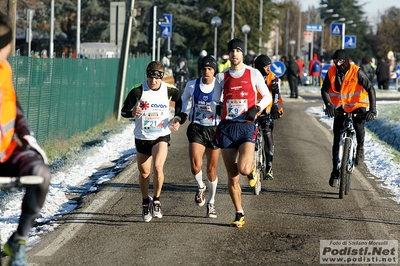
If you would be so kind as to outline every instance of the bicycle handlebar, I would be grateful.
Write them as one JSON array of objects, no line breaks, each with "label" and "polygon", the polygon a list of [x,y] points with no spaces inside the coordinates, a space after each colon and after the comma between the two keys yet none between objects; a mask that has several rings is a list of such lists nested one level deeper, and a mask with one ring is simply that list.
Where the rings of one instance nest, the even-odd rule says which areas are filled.
[{"label": "bicycle handlebar", "polygon": [[29,175],[25,176],[14,177],[6,176],[0,176],[0,188],[9,188],[22,186],[31,185],[36,185],[41,184],[44,182],[44,178],[41,176],[32,175]]}]

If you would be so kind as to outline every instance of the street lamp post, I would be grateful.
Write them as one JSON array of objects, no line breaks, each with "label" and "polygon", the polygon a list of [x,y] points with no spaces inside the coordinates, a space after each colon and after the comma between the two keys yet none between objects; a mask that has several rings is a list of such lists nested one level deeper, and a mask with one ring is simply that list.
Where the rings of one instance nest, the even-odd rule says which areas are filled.
[{"label": "street lamp post", "polygon": [[217,29],[221,24],[221,18],[217,16],[216,16],[211,19],[211,24],[214,28],[214,56],[216,60],[217,58]]},{"label": "street lamp post", "polygon": [[293,55],[294,51],[294,46],[296,43],[296,41],[294,40],[290,40],[289,43],[291,47],[291,54],[293,57],[294,53]]},{"label": "street lamp post", "polygon": [[247,35],[250,31],[251,29],[249,25],[245,24],[246,25],[243,25],[241,29],[242,31],[245,35],[245,46],[244,50],[245,48],[244,54],[247,55]]}]

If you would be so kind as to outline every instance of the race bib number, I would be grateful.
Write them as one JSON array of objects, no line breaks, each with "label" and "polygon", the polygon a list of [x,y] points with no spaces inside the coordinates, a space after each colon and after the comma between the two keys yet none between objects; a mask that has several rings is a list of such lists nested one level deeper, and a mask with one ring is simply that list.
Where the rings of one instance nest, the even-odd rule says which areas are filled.
[{"label": "race bib number", "polygon": [[152,112],[150,113],[146,113],[142,120],[143,122],[143,128],[144,132],[149,133],[154,133],[161,132],[163,128],[163,120],[159,114],[158,112]]},{"label": "race bib number", "polygon": [[246,111],[247,111],[248,107],[247,99],[231,99],[227,100],[227,115],[226,119],[237,119],[242,117]]},{"label": "race bib number", "polygon": [[195,120],[200,124],[205,126],[209,126],[213,125],[214,114],[211,109],[211,106],[207,105],[205,105],[197,104],[195,107]]}]

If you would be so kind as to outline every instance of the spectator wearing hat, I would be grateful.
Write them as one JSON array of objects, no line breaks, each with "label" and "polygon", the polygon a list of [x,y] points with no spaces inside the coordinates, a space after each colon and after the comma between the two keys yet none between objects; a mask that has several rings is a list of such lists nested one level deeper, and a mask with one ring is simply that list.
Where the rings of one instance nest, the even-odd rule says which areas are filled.
[{"label": "spectator wearing hat", "polygon": [[[221,121],[217,127],[217,132],[215,136],[214,143],[217,147],[221,148],[221,152],[228,176],[228,189],[235,208],[235,217],[231,224],[234,227],[241,227],[245,224],[241,193],[240,180],[240,175],[247,176],[248,183],[250,187],[254,187],[259,181],[259,177],[255,168],[254,160],[255,144],[257,128],[255,123],[258,113],[269,105],[272,101],[272,97],[261,73],[256,69],[244,64],[244,42],[239,39],[232,39],[228,44],[228,51],[231,64],[229,69],[221,73],[217,74],[215,84],[212,107],[216,114],[221,116]],[[257,93],[261,94],[261,100],[257,102]]]},{"label": "spectator wearing hat", "polygon": [[[217,168],[220,149],[214,146],[212,142],[216,131],[216,128],[220,120],[220,116],[216,115],[211,109],[211,104],[214,92],[215,75],[217,71],[217,62],[213,57],[208,55],[202,58],[200,65],[201,71],[201,77],[188,82],[182,96],[182,111],[186,110],[191,99],[189,118],[190,123],[186,133],[189,143],[189,155],[191,167],[191,171],[194,179],[197,184],[197,188],[194,201],[197,206],[203,206],[206,201],[205,189],[208,189],[208,193],[206,217],[211,218],[217,218],[215,203],[215,197],[218,183]],[[207,158],[207,186],[203,181],[202,166],[204,153]]]}]

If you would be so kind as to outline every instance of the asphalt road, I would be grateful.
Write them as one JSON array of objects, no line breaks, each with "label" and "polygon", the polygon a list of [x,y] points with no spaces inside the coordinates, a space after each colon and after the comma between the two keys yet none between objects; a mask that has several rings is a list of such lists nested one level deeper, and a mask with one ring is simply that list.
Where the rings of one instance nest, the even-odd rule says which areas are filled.
[{"label": "asphalt road", "polygon": [[173,134],[165,169],[165,182],[161,198],[164,217],[144,224],[141,218],[141,201],[136,164],[132,164],[115,178],[102,186],[100,190],[83,198],[78,209],[56,221],[60,225],[52,232],[45,234],[42,241],[27,252],[29,264],[38,266],[47,265],[318,265],[320,261],[320,240],[352,240],[365,239],[374,240],[399,239],[400,208],[383,190],[377,187],[378,182],[370,178],[365,167],[357,168],[352,177],[352,190],[342,201],[338,197],[338,189],[329,187],[328,180],[331,169],[331,149],[332,135],[329,129],[304,111],[311,105],[322,105],[321,101],[307,102],[301,99],[295,100],[285,99],[285,115],[276,122],[274,134],[275,141],[274,180],[263,181],[260,196],[253,195],[244,176],[241,180],[246,223],[243,228],[232,228],[228,226],[234,218],[234,208],[228,193],[226,172],[221,158],[218,170],[219,182],[216,200],[218,219],[205,218],[206,208],[194,205],[195,183],[190,174],[185,126]]}]

